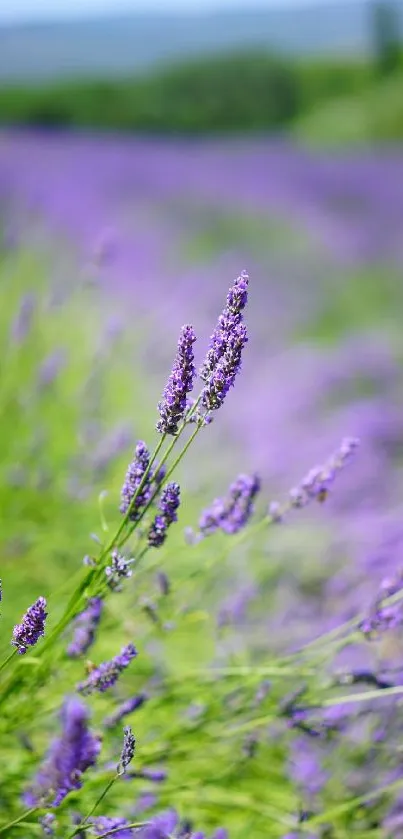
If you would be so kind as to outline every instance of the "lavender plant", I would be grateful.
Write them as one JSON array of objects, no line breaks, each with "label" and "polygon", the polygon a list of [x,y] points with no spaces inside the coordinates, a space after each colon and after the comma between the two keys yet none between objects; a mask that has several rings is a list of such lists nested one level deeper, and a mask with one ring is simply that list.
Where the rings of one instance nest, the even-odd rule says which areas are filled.
[{"label": "lavender plant", "polygon": [[[200,392],[193,400],[189,397],[196,380],[193,327],[183,327],[173,367],[159,405],[158,438],[153,452],[144,441],[138,442],[122,488],[120,514],[114,531],[102,513],[104,537],[78,569],[66,592],[36,599],[8,639],[9,650],[1,668],[1,734],[7,759],[1,765],[5,791],[0,835],[24,834],[74,838],[90,835],[166,839],[309,835],[316,837],[378,836],[395,815],[396,795],[403,786],[399,771],[399,751],[385,757],[399,729],[395,714],[382,713],[383,701],[393,710],[403,691],[398,679],[381,678],[373,669],[351,668],[340,678],[337,657],[357,646],[364,651],[375,632],[385,636],[400,626],[399,607],[403,594],[399,579],[387,583],[367,611],[353,616],[307,643],[277,648],[268,631],[258,646],[231,649],[227,645],[228,621],[216,629],[202,602],[189,603],[189,572],[176,576],[175,556],[181,549],[192,566],[202,567],[208,549],[213,566],[249,544],[248,557],[261,550],[291,510],[328,504],[332,484],[358,447],[356,438],[346,438],[324,465],[313,468],[282,503],[265,501],[263,515],[254,512],[266,489],[257,476],[239,475],[225,496],[200,515],[198,539],[187,546],[176,519],[181,518],[183,490],[173,476],[196,436],[205,433],[214,412],[221,408],[239,373],[248,334],[243,320],[248,294],[248,276],[244,273],[232,284],[200,370]],[[160,570],[158,591],[148,570],[165,560],[174,583]],[[192,647],[187,665],[181,665],[180,649],[190,641]],[[145,593],[152,621],[142,621],[141,606]],[[117,654],[116,628],[125,636],[121,652]],[[371,750],[361,729],[371,733],[377,748]],[[133,728],[126,724],[122,740],[119,723],[130,716]],[[90,648],[98,664],[81,660]],[[18,754],[18,772],[8,756]],[[171,604],[177,586],[179,598]],[[60,720],[53,719],[61,706]]]}]

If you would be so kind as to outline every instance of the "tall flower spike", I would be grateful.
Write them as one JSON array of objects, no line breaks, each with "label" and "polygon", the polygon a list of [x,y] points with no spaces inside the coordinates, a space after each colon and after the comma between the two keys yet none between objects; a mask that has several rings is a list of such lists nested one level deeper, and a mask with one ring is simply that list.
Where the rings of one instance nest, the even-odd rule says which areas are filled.
[{"label": "tall flower spike", "polygon": [[253,512],[253,502],[260,489],[260,481],[257,475],[250,476],[242,474],[231,484],[227,496],[221,499],[216,499],[210,507],[203,511],[199,521],[199,528],[201,536],[208,536],[220,529],[227,534],[235,534],[247,524]]},{"label": "tall flower spike", "polygon": [[196,340],[196,336],[191,325],[186,325],[182,327],[178,343],[178,347],[172,370],[163,393],[163,397],[158,406],[160,417],[156,427],[159,432],[173,435],[177,433],[179,424],[184,417],[187,407],[187,397],[193,388],[195,373],[193,345]]},{"label": "tall flower spike", "polygon": [[161,514],[157,514],[149,530],[148,537],[148,543],[150,547],[161,547],[166,538],[168,528],[173,522],[177,521],[177,516],[176,512],[180,504],[180,485],[174,482],[170,482],[162,490],[158,506]]},{"label": "tall flower spike", "polygon": [[34,646],[42,635],[44,637],[45,623],[47,615],[46,608],[47,605],[45,597],[39,597],[35,603],[27,609],[27,611],[23,617],[21,623],[15,626],[13,632],[13,638],[11,642],[17,649],[18,653],[22,655],[26,653],[29,646]]},{"label": "tall flower spike", "polygon": [[60,737],[54,740],[50,747],[48,754],[32,785],[24,795],[24,800],[28,807],[41,806],[42,801],[49,799],[49,805],[56,808],[71,790],[79,790],[82,786],[82,775],[89,767],[94,765],[101,747],[99,740],[88,729],[89,711],[80,699],[74,696],[66,700],[61,715],[62,727],[62,732]]},{"label": "tall flower spike", "polygon": [[151,474],[149,474],[141,490],[134,501],[135,495],[143,479],[150,462],[150,454],[146,445],[143,441],[139,441],[136,446],[133,460],[128,467],[121,494],[121,504],[120,509],[121,513],[125,515],[130,508],[129,517],[131,521],[136,521],[142,508],[146,505],[151,496]]},{"label": "tall flower spike", "polygon": [[104,692],[116,683],[121,673],[129,666],[132,659],[137,656],[137,651],[133,645],[129,644],[120,651],[122,652],[110,661],[102,663],[91,672],[86,680],[78,684],[77,690],[85,695],[95,691]]},{"label": "tall flower spike", "polygon": [[94,642],[96,630],[98,626],[101,617],[103,605],[102,600],[97,597],[89,599],[86,609],[78,615],[75,621],[75,629],[73,639],[67,649],[67,653],[70,657],[76,658],[85,653]]},{"label": "tall flower spike", "polygon": [[235,327],[242,321],[242,312],[246,305],[249,279],[247,272],[243,271],[230,288],[227,297],[226,305],[218,319],[216,326],[210,340],[209,348],[200,371],[200,376],[206,383],[210,378],[212,373],[223,356],[226,351],[229,338]]},{"label": "tall flower spike", "polygon": [[123,774],[126,770],[126,769],[130,764],[134,756],[135,751],[136,741],[130,726],[126,726],[124,729],[124,737],[122,750],[120,760],[117,769],[118,774]]}]

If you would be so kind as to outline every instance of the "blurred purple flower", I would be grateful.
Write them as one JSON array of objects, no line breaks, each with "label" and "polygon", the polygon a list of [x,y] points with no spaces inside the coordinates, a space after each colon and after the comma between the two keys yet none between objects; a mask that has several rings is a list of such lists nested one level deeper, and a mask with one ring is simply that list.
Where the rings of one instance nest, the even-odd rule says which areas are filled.
[{"label": "blurred purple flower", "polygon": [[89,599],[85,610],[78,615],[74,622],[75,629],[73,639],[67,649],[68,656],[75,658],[83,654],[87,651],[94,641],[97,628],[101,617],[103,606],[102,600],[98,597],[94,597]]},{"label": "blurred purple flower", "polygon": [[121,704],[112,715],[105,718],[104,723],[105,727],[112,728],[121,721],[124,717],[138,709],[149,699],[148,694],[142,693],[130,698]]},{"label": "blurred purple flower", "polygon": [[32,293],[27,293],[21,299],[19,311],[11,327],[11,340],[16,344],[21,344],[25,339],[30,329],[36,304],[36,296]]},{"label": "blurred purple flower", "polygon": [[[128,827],[129,823],[126,818],[116,817],[105,817],[101,816],[96,819],[94,823],[95,835],[100,836],[112,830],[115,831],[110,835],[116,839],[132,839],[135,835],[134,831]],[[117,828],[122,828],[121,830],[117,830]]]},{"label": "blurred purple flower", "polygon": [[77,690],[85,695],[95,691],[104,692],[115,684],[121,674],[129,665],[133,658],[137,657],[137,652],[133,644],[129,644],[121,650],[121,653],[108,662],[103,662],[91,672],[86,680],[78,684]]},{"label": "blurred purple flower", "polygon": [[163,488],[158,505],[160,513],[156,515],[154,520],[151,525],[148,534],[148,543],[150,547],[156,548],[161,546],[165,540],[167,535],[167,531],[171,523],[177,521],[177,510],[180,504],[180,488],[178,483],[170,482]]},{"label": "blurred purple flower", "polygon": [[125,515],[130,510],[129,517],[131,521],[136,521],[142,508],[145,507],[151,496],[151,474],[149,473],[145,482],[135,499],[136,493],[142,482],[150,461],[150,456],[149,451],[146,445],[143,441],[139,441],[136,446],[133,460],[128,467],[121,494],[121,504],[120,509],[121,513]]},{"label": "blurred purple flower", "polygon": [[150,825],[145,828],[144,833],[144,839],[169,839],[178,822],[178,816],[174,810],[170,810],[156,816],[151,820]]},{"label": "blurred purple flower", "polygon": [[67,699],[61,711],[62,732],[61,736],[52,742],[48,754],[37,775],[32,785],[24,795],[24,801],[28,807],[41,806],[41,801],[49,799],[50,806],[57,807],[70,791],[80,789],[82,785],[82,774],[95,763],[101,747],[100,741],[88,730],[89,711],[79,698],[74,696]]},{"label": "blurred purple flower", "polygon": [[253,502],[260,489],[260,481],[257,475],[250,476],[242,474],[229,487],[228,495],[221,499],[216,499],[210,508],[204,510],[199,520],[199,528],[201,536],[208,536],[220,529],[227,534],[235,534],[247,524],[253,512]]}]

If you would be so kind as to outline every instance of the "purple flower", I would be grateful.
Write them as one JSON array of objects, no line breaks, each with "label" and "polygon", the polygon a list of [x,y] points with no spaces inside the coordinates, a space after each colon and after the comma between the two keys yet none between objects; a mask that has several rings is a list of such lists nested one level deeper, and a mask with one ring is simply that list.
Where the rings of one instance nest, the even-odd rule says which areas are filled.
[{"label": "purple flower", "polygon": [[[134,831],[128,827],[129,823],[125,818],[115,817],[117,818],[105,817],[100,816],[96,819],[94,824],[95,834],[99,836],[112,830],[116,831],[112,835],[116,839],[133,839],[134,835]],[[115,830],[118,828],[123,828],[120,830]]]},{"label": "purple flower", "polygon": [[[157,573],[157,581],[162,595],[167,596],[170,591],[170,584],[168,576],[163,571]],[[0,600],[1,598],[1,580],[0,582]]]},{"label": "purple flower", "polygon": [[67,359],[65,350],[61,348],[51,353],[48,357],[46,357],[40,366],[38,374],[38,384],[39,388],[50,387],[54,382],[64,366],[65,366]]},{"label": "purple flower", "polygon": [[210,340],[209,348],[200,371],[200,376],[205,382],[209,381],[213,372],[224,355],[227,349],[228,341],[234,330],[242,321],[242,312],[246,305],[247,301],[247,292],[249,279],[246,272],[242,272],[240,276],[235,280],[228,293],[226,306],[220,316]]},{"label": "purple flower", "polygon": [[173,435],[177,433],[179,424],[184,417],[187,407],[187,396],[192,391],[195,374],[193,347],[196,337],[192,326],[186,325],[182,327],[178,343],[178,348],[171,373],[163,393],[163,398],[158,405],[160,417],[156,427],[159,432]]},{"label": "purple flower", "polygon": [[207,411],[216,410],[221,407],[228,392],[235,382],[236,377],[241,368],[241,363],[242,351],[248,340],[246,325],[242,321],[238,323],[234,323],[230,331],[225,340],[225,350],[220,360],[214,368],[202,392],[202,403]]},{"label": "purple flower", "polygon": [[212,839],[228,839],[228,833],[226,829],[222,828],[218,828],[215,832],[211,838]]},{"label": "purple flower", "polygon": [[230,486],[228,495],[222,499],[216,499],[210,508],[203,511],[199,521],[200,533],[204,536],[210,535],[219,529],[228,534],[235,534],[247,524],[253,512],[253,502],[260,489],[260,481],[257,475],[251,476],[241,474]]},{"label": "purple flower", "polygon": [[75,629],[73,639],[71,643],[67,649],[67,653],[70,657],[75,658],[85,653],[94,642],[95,634],[97,628],[101,617],[103,606],[101,598],[95,597],[89,599],[86,609],[78,615],[75,621]]},{"label": "purple flower", "polygon": [[340,447],[322,466],[314,467],[305,477],[298,486],[294,487],[290,492],[290,503],[291,507],[301,508],[305,506],[313,499],[322,502],[326,500],[331,486],[337,474],[346,464],[359,445],[359,441],[355,438],[345,438]]},{"label": "purple flower", "polygon": [[101,747],[100,742],[88,729],[89,711],[80,699],[74,696],[67,699],[61,711],[62,731],[61,736],[52,742],[48,754],[33,783],[24,796],[24,800],[28,807],[39,806],[43,800],[50,799],[50,806],[57,807],[70,791],[80,789],[82,785],[81,776],[89,767],[94,765]]},{"label": "purple flower", "polygon": [[136,497],[136,493],[142,482],[150,461],[150,456],[149,451],[146,445],[143,441],[139,441],[136,446],[134,457],[127,470],[125,480],[122,489],[120,510],[123,515],[127,514],[130,508],[129,518],[132,522],[138,520],[139,513],[149,500],[151,496],[151,474],[148,475],[140,492]]},{"label": "purple flower", "polygon": [[151,820],[150,825],[145,828],[144,835],[144,839],[169,839],[178,822],[178,818],[176,812],[172,810],[166,812],[158,815]]},{"label": "purple flower", "polygon": [[172,482],[166,485],[162,490],[158,506],[160,511],[155,517],[148,534],[148,543],[150,547],[160,547],[166,539],[167,531],[171,523],[177,521],[177,516],[176,512],[180,504],[180,489],[179,484]]},{"label": "purple flower", "polygon": [[387,578],[383,581],[380,587],[378,594],[369,610],[367,615],[360,623],[359,628],[369,639],[383,632],[400,628],[403,624],[403,600],[393,604],[384,604],[384,600],[392,596],[402,589],[403,585],[403,578],[401,574],[392,579]]},{"label": "purple flower", "polygon": [[51,813],[48,813],[39,819],[42,828],[43,834],[46,836],[52,837],[55,835],[54,830],[55,815]]},{"label": "purple flower", "polygon": [[124,737],[122,750],[117,772],[122,775],[131,762],[134,756],[136,743],[132,730],[130,726],[126,726],[124,729]]},{"label": "purple flower", "polygon": [[111,554],[111,565],[106,567],[105,572],[107,579],[107,583],[110,589],[114,591],[118,591],[121,590],[120,580],[131,577],[132,571],[130,561],[128,560],[115,548]]},{"label": "purple flower", "polygon": [[137,656],[137,651],[133,645],[129,644],[123,648],[120,654],[115,657],[110,661],[102,663],[91,672],[86,680],[78,684],[77,690],[84,694],[89,694],[95,691],[104,692],[114,685],[122,671],[127,668],[133,658]]},{"label": "purple flower", "polygon": [[138,709],[149,699],[148,695],[144,693],[132,697],[124,702],[117,708],[115,712],[104,720],[104,727],[111,728],[118,724],[124,717]]},{"label": "purple flower", "polygon": [[44,635],[45,623],[47,615],[46,608],[47,603],[45,597],[39,597],[35,603],[29,607],[22,619],[22,622],[14,627],[12,644],[16,647],[19,654],[26,654],[28,646],[34,646],[40,637]]}]

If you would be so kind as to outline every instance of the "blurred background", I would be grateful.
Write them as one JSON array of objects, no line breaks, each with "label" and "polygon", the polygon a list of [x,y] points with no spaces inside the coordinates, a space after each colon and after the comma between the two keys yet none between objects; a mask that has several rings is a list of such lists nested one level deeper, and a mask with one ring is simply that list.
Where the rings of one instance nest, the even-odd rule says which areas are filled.
[{"label": "blurred background", "polygon": [[[52,519],[56,569],[67,568],[65,537],[72,503],[77,505],[76,547],[88,538],[97,495],[106,485],[119,487],[133,440],[140,435],[150,439],[156,404],[170,366],[181,323],[192,322],[199,337],[199,361],[231,282],[244,267],[250,272],[249,341],[241,379],[202,444],[197,444],[184,469],[187,491],[198,498],[182,524],[194,524],[202,501],[223,493],[236,472],[257,470],[263,478],[264,503],[287,492],[311,466],[329,456],[346,434],[362,438],[362,451],[328,503],[296,525],[296,546],[286,545],[295,576],[279,586],[277,620],[300,633],[301,619],[312,627],[316,612],[328,621],[349,615],[376,591],[379,578],[398,566],[403,535],[399,507],[403,475],[402,379],[403,219],[403,0],[199,0],[125,0],[2,0],[0,11],[0,234],[3,361],[7,410],[2,413],[3,556],[25,556],[25,543],[39,547],[41,528]],[[44,503],[57,488],[62,526]],[[25,324],[39,313],[35,332]],[[41,574],[33,559],[30,574]]]}]

